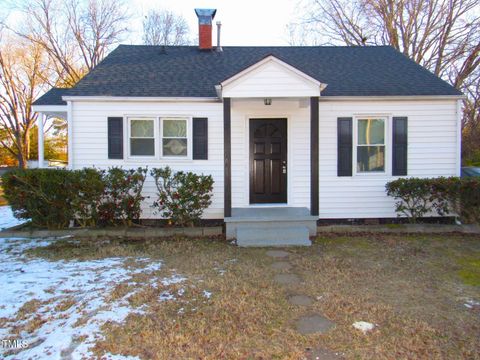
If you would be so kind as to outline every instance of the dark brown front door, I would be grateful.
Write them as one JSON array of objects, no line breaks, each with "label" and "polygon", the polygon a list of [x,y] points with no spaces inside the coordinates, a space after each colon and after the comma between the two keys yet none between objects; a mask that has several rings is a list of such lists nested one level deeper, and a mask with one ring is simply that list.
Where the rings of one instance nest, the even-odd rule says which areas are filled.
[{"label": "dark brown front door", "polygon": [[287,203],[287,119],[250,119],[250,203]]}]

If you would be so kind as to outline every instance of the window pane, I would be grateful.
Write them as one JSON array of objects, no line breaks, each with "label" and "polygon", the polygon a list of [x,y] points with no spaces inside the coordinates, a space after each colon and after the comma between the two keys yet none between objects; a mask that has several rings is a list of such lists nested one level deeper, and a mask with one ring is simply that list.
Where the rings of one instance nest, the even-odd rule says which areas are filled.
[{"label": "window pane", "polygon": [[371,172],[380,171],[384,171],[385,163],[385,146],[357,146],[357,172],[366,172],[373,171]]},{"label": "window pane", "polygon": [[164,120],[163,123],[163,137],[167,138],[172,137],[186,137],[187,135],[187,121],[185,120]]},{"label": "window pane", "polygon": [[163,155],[166,156],[187,156],[187,139],[163,139]]},{"label": "window pane", "polygon": [[131,120],[131,137],[154,137],[154,121],[152,120]]},{"label": "window pane", "polygon": [[358,122],[358,144],[363,145],[384,144],[385,126],[383,119],[359,119]]},{"label": "window pane", "polygon": [[141,139],[135,138],[137,139],[130,139],[131,149],[131,155],[136,156],[153,156],[155,155],[154,146],[155,142],[154,139]]}]

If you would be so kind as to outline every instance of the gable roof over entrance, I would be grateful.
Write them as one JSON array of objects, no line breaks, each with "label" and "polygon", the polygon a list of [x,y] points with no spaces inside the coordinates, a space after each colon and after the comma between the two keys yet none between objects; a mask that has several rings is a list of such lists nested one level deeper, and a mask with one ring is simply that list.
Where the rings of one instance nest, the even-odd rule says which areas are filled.
[{"label": "gable roof over entrance", "polygon": [[215,86],[245,69],[271,55],[321,83],[329,85],[323,92],[321,96],[369,96],[462,95],[454,88],[391,47],[386,46],[372,47],[223,47],[223,51],[200,51],[197,46],[169,46],[120,45],[73,88],[68,90],[68,96],[165,97],[217,97]]},{"label": "gable roof over entrance", "polygon": [[272,55],[271,54],[257,63],[243,70],[231,77],[221,82],[218,88],[218,93],[225,97],[288,97],[297,96],[301,97],[320,96],[320,91],[324,89],[327,85],[322,83]]}]

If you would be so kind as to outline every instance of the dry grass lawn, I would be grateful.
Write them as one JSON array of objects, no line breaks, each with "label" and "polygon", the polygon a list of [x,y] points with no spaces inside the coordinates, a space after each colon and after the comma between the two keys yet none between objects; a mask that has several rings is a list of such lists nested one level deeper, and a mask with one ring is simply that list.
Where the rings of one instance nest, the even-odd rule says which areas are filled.
[{"label": "dry grass lawn", "polygon": [[[241,249],[227,244],[219,239],[170,239],[162,241],[96,240],[76,242],[64,240],[48,247],[31,250],[31,255],[57,259],[95,259],[113,256],[136,256],[162,259],[164,265],[159,271],[168,277],[173,271],[187,278],[183,283],[154,286],[139,273],[136,285],[142,288],[127,299],[135,307],[144,305],[145,314],[130,314],[123,324],[107,323],[103,328],[105,338],[98,341],[95,348],[98,355],[107,353],[137,356],[143,359],[303,359],[308,348],[321,348],[337,352],[347,359],[480,359],[480,306],[469,307],[464,306],[470,300],[480,301],[480,238],[466,235],[381,235],[365,234],[349,235],[327,234],[318,237],[312,247],[288,249],[293,270],[304,281],[289,287],[281,287],[272,281],[275,271],[270,268],[275,260],[265,255],[265,249]],[[313,312],[322,314],[336,323],[336,327],[326,334],[303,336],[294,331],[294,322],[298,317]],[[289,294],[307,294],[316,301],[309,307],[292,306],[285,300]],[[367,321],[377,325],[374,330],[365,335],[351,326],[356,321]],[[118,284],[110,295],[114,300],[132,291],[130,283]],[[175,295],[175,300],[158,300],[165,291]],[[64,307],[71,306],[67,300]]]}]

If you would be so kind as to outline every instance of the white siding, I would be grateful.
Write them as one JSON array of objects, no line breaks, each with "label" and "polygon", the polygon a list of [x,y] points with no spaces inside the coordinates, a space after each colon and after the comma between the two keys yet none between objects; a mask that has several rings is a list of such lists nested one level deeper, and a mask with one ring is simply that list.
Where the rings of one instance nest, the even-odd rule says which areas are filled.
[{"label": "white siding", "polygon": [[274,61],[269,61],[222,88],[222,93],[224,97],[241,98],[264,97],[280,97],[303,96],[318,96],[320,92],[319,85],[308,80],[282,65]]},{"label": "white siding", "polygon": [[[457,143],[457,129],[456,100],[417,101],[325,101],[321,99],[320,108],[319,163],[320,175],[320,218],[369,218],[396,217],[393,200],[385,195],[385,184],[396,178],[389,175],[389,171],[384,175],[355,175],[351,177],[337,177],[337,117],[354,117],[358,115],[384,115],[389,117],[390,121],[392,116],[408,116],[408,176],[417,177],[456,176],[458,166],[456,157]],[[388,167],[391,167],[391,147],[387,146],[386,160]],[[388,134],[387,142],[391,143],[391,123]]]},{"label": "white siding", "polygon": [[[169,166],[175,170],[190,171],[212,175],[214,179],[214,195],[212,205],[204,214],[204,218],[223,218],[223,108],[221,103],[170,103],[136,102],[73,102],[73,167],[77,169],[94,166],[103,169],[113,166],[122,166],[126,168],[132,168],[148,166],[148,168]],[[129,159],[125,151],[125,160],[109,160],[107,150],[107,117],[129,115],[170,116],[208,117],[209,146],[208,160],[164,160],[160,159],[138,160]],[[142,206],[144,218],[155,218],[151,205],[155,198],[156,189],[153,180],[149,176],[144,187],[144,195],[148,197]],[[124,121],[124,144],[126,145],[126,125]]]},{"label": "white siding", "polygon": [[[90,102],[74,102],[72,107],[73,123],[73,168],[92,167],[107,168],[111,166],[136,167],[140,166],[159,167],[168,165],[177,170],[191,171],[212,175],[215,181],[213,203],[205,213],[205,218],[222,218],[223,214],[223,109],[222,103]],[[393,179],[390,175],[357,175],[350,177],[337,177],[337,117],[352,117],[364,115],[407,116],[409,129],[408,164],[409,176],[425,177],[457,175],[457,120],[455,100],[407,101],[331,101],[320,99],[319,111],[320,115],[319,151],[320,163],[320,218],[362,218],[395,217],[394,202],[385,195],[385,183]],[[232,99],[232,207],[249,207],[249,185],[248,118],[288,118],[288,206],[310,206],[310,112],[308,99],[273,99],[272,106],[264,106],[262,98],[256,99]],[[125,156],[125,160],[109,160],[107,156],[107,117],[128,115],[179,116],[209,117],[209,160],[132,160]],[[145,185],[144,195],[149,196],[143,207],[145,219],[155,217],[150,206],[155,197],[155,187],[152,180],[148,179]],[[386,161],[391,163],[391,147],[387,147]],[[388,132],[391,136],[391,127]]]}]

